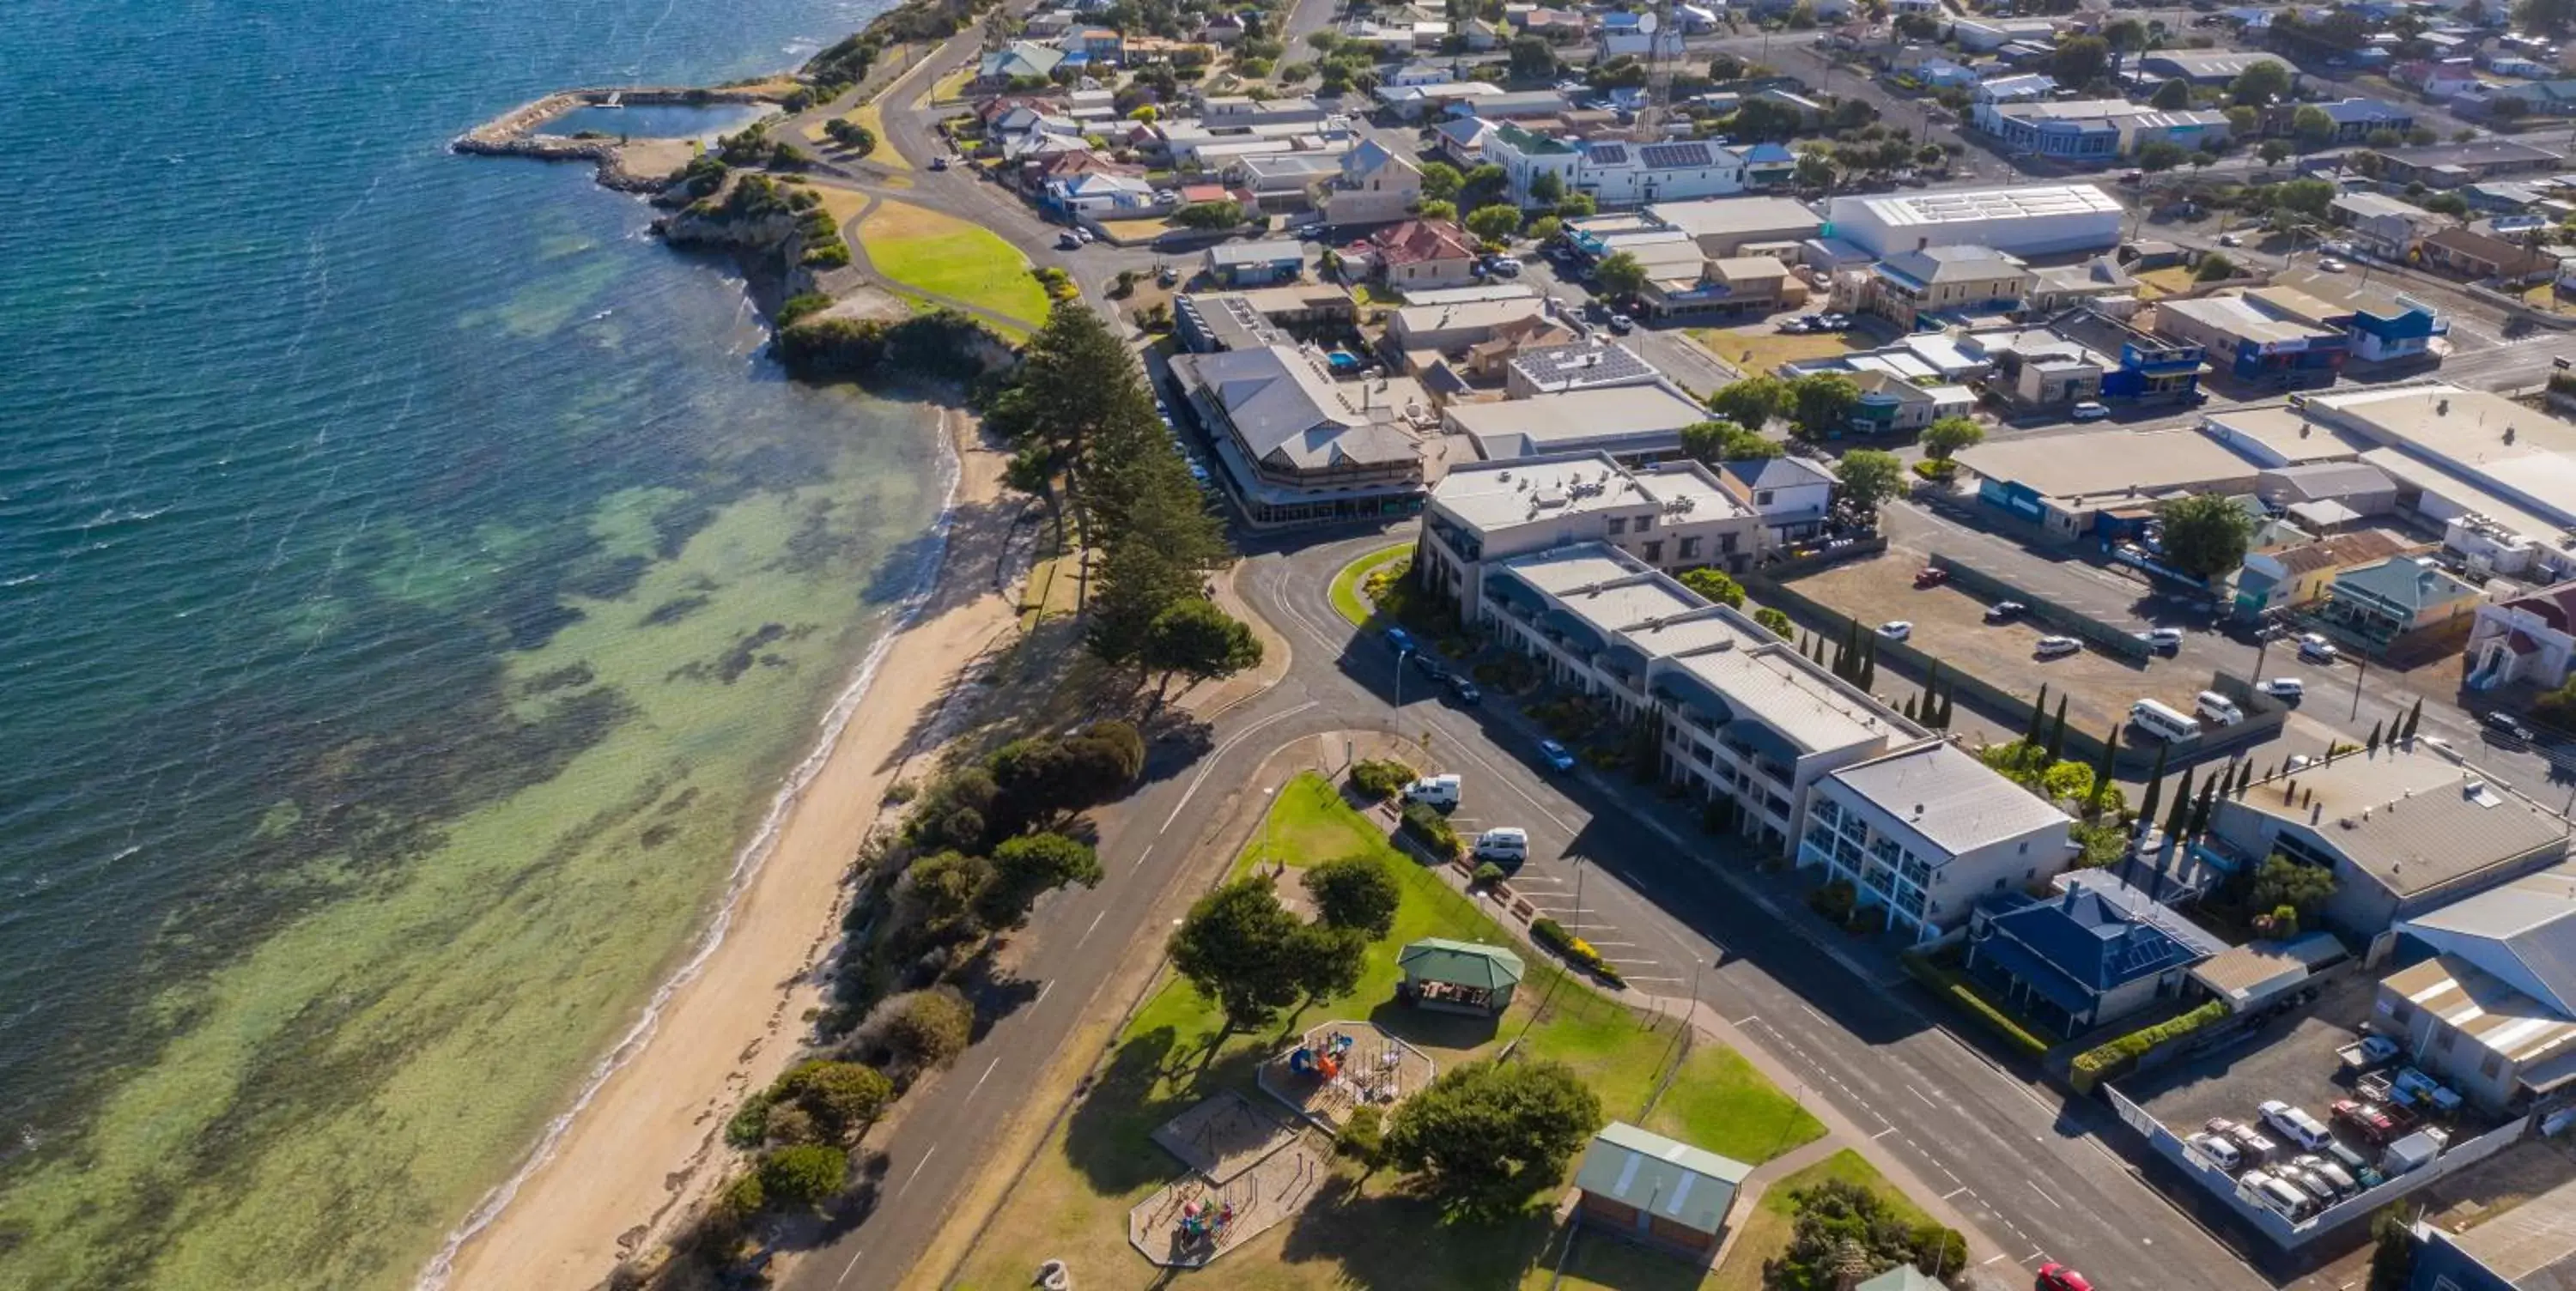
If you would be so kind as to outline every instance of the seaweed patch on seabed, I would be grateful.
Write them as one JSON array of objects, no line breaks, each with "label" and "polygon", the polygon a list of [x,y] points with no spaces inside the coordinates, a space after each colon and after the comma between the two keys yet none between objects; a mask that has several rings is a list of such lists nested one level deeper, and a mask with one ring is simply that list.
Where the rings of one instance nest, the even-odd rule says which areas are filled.
[{"label": "seaweed patch on seabed", "polygon": [[637,622],[640,627],[665,626],[678,621],[711,603],[711,596],[704,594],[694,594],[667,600],[649,611]]},{"label": "seaweed patch on seabed", "polygon": [[792,627],[772,622],[738,638],[734,645],[712,661],[696,661],[666,673],[666,680],[713,680],[730,685],[755,666],[793,668],[795,661],[764,651],[768,645],[802,640],[818,630],[818,625],[802,624]]}]

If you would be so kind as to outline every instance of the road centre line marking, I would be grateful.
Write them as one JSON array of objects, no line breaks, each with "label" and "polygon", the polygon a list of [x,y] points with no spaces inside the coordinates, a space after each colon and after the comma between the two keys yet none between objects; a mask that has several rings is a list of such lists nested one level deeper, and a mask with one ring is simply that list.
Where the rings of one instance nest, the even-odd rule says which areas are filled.
[{"label": "road centre line marking", "polygon": [[1052,978],[1043,984],[1037,997],[1032,1003],[1032,1007],[1043,1002],[1047,995],[1051,990],[1055,982]]},{"label": "road centre line marking", "polygon": [[1907,1085],[1906,1090],[1928,1107],[1938,1110],[1938,1105],[1923,1094],[1920,1090],[1913,1086]]},{"label": "road centre line marking", "polygon": [[2046,1191],[2042,1189],[2035,1183],[2029,1183],[2031,1189],[2054,1207],[2063,1210],[2064,1205]]},{"label": "road centre line marking", "polygon": [[1950,1192],[1942,1195],[1940,1199],[1946,1201],[1956,1197],[1962,1193],[1967,1191],[1963,1186]]},{"label": "road centre line marking", "polygon": [[1150,857],[1159,838],[1149,843],[1131,868],[1131,874],[1142,866]]},{"label": "road centre line marking", "polygon": [[1208,756],[1157,833],[1168,831],[1205,781],[1222,761],[1225,754],[1262,729],[1318,706],[1319,701],[1310,700],[1304,703],[1262,719],[1247,726],[1224,742]]},{"label": "road centre line marking", "polygon": [[844,1270],[834,1284],[836,1289],[843,1284],[854,1270],[864,1253],[863,1250],[854,1253]]},{"label": "road centre line marking", "polygon": [[913,1183],[937,1150],[938,1145],[934,1144],[926,1150],[896,1195],[896,1200],[900,1199]]},{"label": "road centre line marking", "polygon": [[1896,1132],[1894,1127],[1890,1126],[1877,1134],[1870,1136],[1871,1141],[1878,1141]]},{"label": "road centre line marking", "polygon": [[1082,936],[1077,942],[1075,949],[1079,950],[1105,919],[1107,909],[1100,911]]},{"label": "road centre line marking", "polygon": [[1001,1055],[997,1054],[971,1089],[967,1097],[967,1101],[971,1101],[989,1079],[1001,1059]]}]

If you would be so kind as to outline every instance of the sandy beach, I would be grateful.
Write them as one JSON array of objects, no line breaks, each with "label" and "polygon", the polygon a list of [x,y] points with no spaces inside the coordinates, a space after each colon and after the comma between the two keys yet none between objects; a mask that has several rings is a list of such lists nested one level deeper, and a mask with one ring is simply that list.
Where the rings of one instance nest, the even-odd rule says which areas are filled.
[{"label": "sandy beach", "polygon": [[[863,697],[831,750],[780,824],[773,852],[739,894],[721,943],[666,1001],[651,1036],[603,1083],[496,1215],[457,1250],[443,1284],[454,1289],[595,1286],[626,1256],[645,1250],[720,1174],[723,1124],[746,1090],[769,1082],[797,1053],[807,1011],[823,1002],[815,974],[837,931],[844,873],[879,814],[887,786],[922,752],[917,736],[961,669],[1015,628],[1015,609],[993,584],[1014,507],[999,483],[1006,457],[981,445],[973,418],[948,410],[942,420],[960,459],[948,545],[935,589],[910,624],[884,647]],[[423,1284],[440,1279],[434,1264]]]}]

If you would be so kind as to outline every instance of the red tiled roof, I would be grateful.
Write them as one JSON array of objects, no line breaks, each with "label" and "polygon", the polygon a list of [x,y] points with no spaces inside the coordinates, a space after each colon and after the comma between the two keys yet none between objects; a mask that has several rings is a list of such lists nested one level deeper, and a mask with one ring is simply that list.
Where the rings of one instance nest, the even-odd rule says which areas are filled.
[{"label": "red tiled roof", "polygon": [[1231,196],[1221,184],[1196,184],[1182,187],[1179,191],[1180,200],[1186,204],[1225,201]]},{"label": "red tiled roof", "polygon": [[1371,234],[1367,241],[1387,264],[1395,265],[1454,259],[1471,259],[1475,255],[1461,232],[1450,225],[1419,220],[1409,220]]}]

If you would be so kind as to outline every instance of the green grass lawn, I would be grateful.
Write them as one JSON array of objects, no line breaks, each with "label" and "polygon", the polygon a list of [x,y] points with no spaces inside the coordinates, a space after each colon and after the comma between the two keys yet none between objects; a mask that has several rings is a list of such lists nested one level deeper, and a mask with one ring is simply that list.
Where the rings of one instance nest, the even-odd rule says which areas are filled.
[{"label": "green grass lawn", "polygon": [[1742,1231],[1709,1287],[1709,1291],[1762,1291],[1762,1265],[1786,1249],[1794,1230],[1793,1193],[1833,1179],[1865,1186],[1889,1202],[1891,1209],[1911,1224],[1929,1223],[1929,1216],[1893,1186],[1856,1152],[1847,1148],[1770,1184],[1754,1207],[1737,1212]]},{"label": "green grass lawn", "polygon": [[1367,554],[1353,561],[1336,574],[1329,586],[1329,595],[1334,608],[1348,621],[1356,626],[1365,626],[1375,611],[1359,589],[1371,572],[1395,560],[1408,556],[1413,549],[1413,543],[1399,543]]},{"label": "green grass lawn", "polygon": [[[1220,1038],[1217,1010],[1184,981],[1166,979],[1121,1033],[1105,1071],[1032,1162],[957,1284],[986,1291],[1022,1286],[1042,1258],[1067,1258],[1087,1287],[1144,1287],[1156,1274],[1125,1242],[1124,1212],[1177,1175],[1179,1165],[1148,1138],[1153,1128],[1206,1096],[1230,1088],[1250,1091],[1259,1058],[1305,1027],[1336,1018],[1371,1018],[1427,1053],[1443,1069],[1490,1054],[1517,1037],[1523,1053],[1568,1063],[1599,1092],[1606,1116],[1636,1120],[1681,1049],[1671,1024],[1648,1028],[1634,1011],[1598,996],[1531,951],[1521,951],[1529,970],[1511,1008],[1500,1021],[1415,1012],[1392,1001],[1400,946],[1427,935],[1510,944],[1513,939],[1473,901],[1392,847],[1376,820],[1347,804],[1335,784],[1310,774],[1283,785],[1262,828],[1234,863],[1237,875],[1282,862],[1293,869],[1349,854],[1377,855],[1397,873],[1404,894],[1392,935],[1372,945],[1355,992],[1248,1035]],[[1320,1291],[1357,1285],[1424,1289],[1512,1288],[1549,1260],[1558,1229],[1544,1208],[1503,1224],[1450,1224],[1384,1173],[1364,1180],[1344,1164],[1301,1214],[1239,1247],[1216,1266],[1229,1291]],[[1691,1281],[1612,1281],[1625,1255],[1577,1250],[1577,1261],[1604,1260],[1603,1272],[1572,1286],[1619,1286],[1631,1291],[1689,1288]],[[1727,1098],[1748,1109],[1786,1100],[1745,1066]],[[1727,1073],[1711,1045],[1691,1055],[1699,1070]]]},{"label": "green grass lawn", "polygon": [[[1580,1232],[1561,1228],[1521,1284],[1522,1291],[1693,1291],[1712,1284],[1713,1275],[1707,1267],[1646,1248],[1596,1228]],[[1575,1244],[1569,1257],[1563,1254],[1563,1243],[1570,1240]],[[1563,1276],[1560,1282],[1556,1276],[1561,1255]]]},{"label": "green grass lawn", "polygon": [[1720,1044],[1696,1046],[1686,1059],[1678,1076],[1643,1124],[1647,1128],[1745,1162],[1758,1164],[1822,1137],[1826,1128],[1794,1099],[1777,1088],[1738,1053]]},{"label": "green grass lawn", "polygon": [[1050,307],[1046,290],[1030,275],[1028,263],[1018,250],[992,232],[956,218],[904,203],[887,201],[859,225],[859,235],[872,265],[894,284],[971,304],[1036,326],[1043,323]]}]

